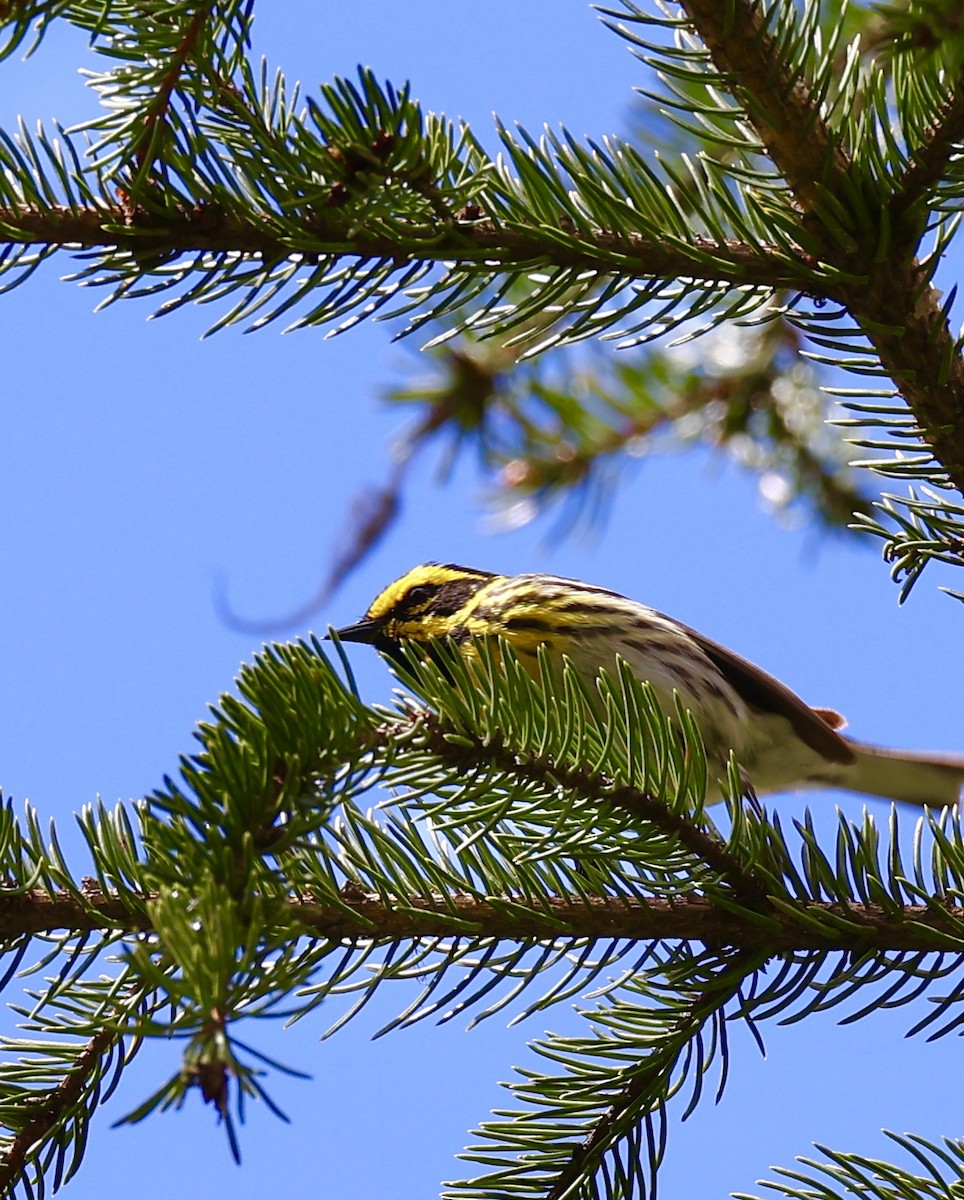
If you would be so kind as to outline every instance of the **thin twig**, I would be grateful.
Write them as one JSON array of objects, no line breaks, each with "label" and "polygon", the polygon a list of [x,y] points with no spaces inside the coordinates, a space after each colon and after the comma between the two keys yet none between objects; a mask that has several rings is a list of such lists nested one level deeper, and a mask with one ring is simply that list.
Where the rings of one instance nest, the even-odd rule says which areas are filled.
[{"label": "thin twig", "polygon": [[[612,783],[586,769],[561,766],[547,759],[534,759],[518,752],[492,738],[471,747],[449,741],[435,714],[425,711],[413,717],[431,750],[442,760],[456,766],[461,771],[478,766],[504,769],[515,777],[543,782],[550,791],[560,786],[573,793],[592,797],[601,805],[609,805],[653,826],[676,840],[700,861],[709,866],[730,889],[737,900],[756,910],[767,912],[772,910],[765,887],[748,866],[734,855],[719,837],[703,828],[689,816],[676,813],[663,801],[637,788]],[[459,738],[471,740],[471,735],[462,730]]]},{"label": "thin twig", "polygon": [[902,176],[898,177],[895,191],[890,203],[891,213],[895,223],[902,221],[910,209],[919,201],[927,197],[940,182],[945,173],[952,154],[959,152],[964,136],[964,77],[959,77],[941,109],[935,122],[928,130],[926,140],[915,152],[912,162]]},{"label": "thin twig", "polygon": [[[686,1008],[676,1024],[675,1036],[668,1032],[665,1043],[623,1073],[629,1077],[626,1085],[583,1141],[576,1146],[546,1195],[546,1200],[562,1200],[574,1183],[583,1177],[597,1165],[600,1157],[618,1134],[627,1113],[643,1101],[654,1085],[666,1080],[680,1054],[713,1015],[721,1010],[739,991],[748,974],[763,965],[763,958],[740,952],[726,966],[726,970],[733,973],[729,986],[723,991],[709,982]],[[661,1105],[655,1104],[640,1119],[650,1117]]]},{"label": "thin twig", "polygon": [[0,1158],[0,1194],[7,1194],[8,1190],[20,1180],[31,1151],[54,1130],[58,1123],[79,1099],[89,1078],[97,1069],[101,1060],[121,1038],[121,1033],[113,1028],[106,1028],[91,1037],[71,1068],[55,1087],[46,1092],[38,1093],[31,1102],[32,1117],[21,1128]]},{"label": "thin twig", "polygon": [[[151,165],[158,132],[170,108],[172,96],[187,62],[192,54],[206,22],[215,6],[212,2],[200,5],[188,23],[175,49],[168,66],[162,77],[155,93],[146,109],[141,131],[133,146],[133,151],[137,177],[142,180]],[[131,197],[132,202],[136,203],[136,197]]]}]

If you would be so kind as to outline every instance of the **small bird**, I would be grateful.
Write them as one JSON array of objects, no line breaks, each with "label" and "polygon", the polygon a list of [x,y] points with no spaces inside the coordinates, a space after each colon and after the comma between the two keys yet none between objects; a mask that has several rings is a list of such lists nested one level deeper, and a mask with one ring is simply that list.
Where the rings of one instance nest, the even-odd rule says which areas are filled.
[{"label": "small bird", "polygon": [[361,621],[336,632],[342,641],[366,643],[391,656],[405,643],[449,639],[458,645],[473,637],[500,636],[510,643],[523,665],[536,672],[538,647],[545,645],[553,657],[566,655],[581,674],[593,681],[601,668],[613,669],[619,655],[640,679],[650,682],[665,713],[675,714],[674,691],[699,724],[710,765],[724,776],[731,749],[743,769],[755,795],[811,787],[836,787],[918,805],[938,807],[958,803],[964,778],[964,757],[882,749],[842,736],[845,719],[833,710],[809,706],[784,684],[739,655],[664,614],[602,587],[544,574],[501,575],[452,564],[427,563],[414,568],[377,595]]}]

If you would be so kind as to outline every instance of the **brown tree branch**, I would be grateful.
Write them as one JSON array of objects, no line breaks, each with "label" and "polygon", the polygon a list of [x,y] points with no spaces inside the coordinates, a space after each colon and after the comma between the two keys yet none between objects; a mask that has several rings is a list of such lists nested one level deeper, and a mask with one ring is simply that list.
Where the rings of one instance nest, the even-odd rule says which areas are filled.
[{"label": "brown tree branch", "polygon": [[403,248],[397,237],[361,231],[348,239],[323,221],[306,230],[301,248],[271,231],[269,223],[246,222],[210,206],[165,219],[116,208],[29,210],[0,209],[0,244],[52,244],[81,249],[129,250],[146,258],[157,252],[169,266],[171,252],[256,255],[268,263],[300,255],[306,263],[347,256],[375,260],[393,259],[401,267],[413,261],[476,263],[492,269],[527,269],[538,265],[595,272],[601,277],[623,275],[626,280],[691,278],[738,287],[756,286],[801,293],[846,307],[865,331],[884,368],[915,413],[926,440],[956,486],[964,493],[964,364],[926,269],[914,260],[876,259],[868,249],[848,256],[829,246],[826,258],[847,274],[847,281],[819,280],[816,264],[802,255],[797,266],[779,249],[694,237],[691,248],[647,237],[594,231],[592,237],[566,233],[567,245],[537,228],[507,230],[487,222],[457,222],[447,231],[434,226],[430,240],[414,228],[410,245]]},{"label": "brown tree branch", "polygon": [[[539,941],[556,938],[696,941],[713,948],[729,948],[774,955],[803,951],[893,951],[964,953],[964,907],[906,905],[898,911],[867,903],[845,907],[825,902],[800,904],[797,911],[773,910],[763,919],[719,907],[701,896],[668,900],[655,898],[563,896],[541,898],[539,914],[520,915],[516,896],[509,912],[497,897],[482,899],[467,895],[425,896],[401,911],[381,897],[350,884],[342,888],[339,903],[322,903],[308,896],[289,900],[288,917],[296,934],[338,942],[359,941],[385,942],[450,937],[455,933],[508,941]],[[150,931],[152,927],[144,913],[134,911],[118,897],[90,889],[81,900],[63,892],[36,891],[0,898],[0,939],[30,934]]]},{"label": "brown tree branch", "polygon": [[[155,152],[159,134],[170,108],[174,91],[203,31],[205,23],[210,17],[214,4],[210,1],[205,4],[201,4],[188,22],[156,91],[146,108],[140,133],[132,144],[133,159],[139,176],[150,168],[156,156]],[[132,201],[136,203],[136,197],[130,197]]]},{"label": "brown tree branch", "polygon": [[305,226],[302,243],[273,234],[270,220],[244,221],[209,204],[174,216],[128,212],[124,207],[28,209],[0,208],[0,245],[59,245],[80,250],[126,250],[147,255],[158,252],[258,255],[267,262],[285,260],[297,255],[312,264],[325,258],[394,259],[400,267],[415,261],[478,263],[494,269],[545,265],[598,271],[602,275],[626,274],[627,279],[691,277],[742,286],[774,287],[832,298],[816,279],[818,265],[802,256],[796,265],[778,248],[750,246],[738,241],[720,242],[705,237],[692,238],[692,253],[678,241],[671,244],[640,234],[624,235],[595,231],[591,238],[567,230],[564,243],[536,227],[507,229],[486,221],[453,222],[450,228],[412,226],[410,243],[403,246],[400,235],[374,234],[362,229],[348,237],[341,224],[319,217]]},{"label": "brown tree branch", "polygon": [[895,222],[901,221],[913,206],[925,197],[940,183],[952,154],[957,153],[964,139],[964,78],[959,76],[940,111],[937,120],[927,132],[926,140],[914,153],[913,161],[897,180],[896,189],[890,203],[891,215]]},{"label": "brown tree branch", "polygon": [[924,440],[957,489],[964,494],[964,361],[941,305],[941,293],[929,283],[929,269],[915,260],[903,263],[886,260],[875,265],[869,282],[861,285],[842,285],[841,298],[874,347],[883,367],[913,411]]},{"label": "brown tree branch", "polygon": [[753,125],[800,206],[801,225],[823,245],[822,260],[851,276],[851,282],[842,282],[833,289],[872,344],[883,367],[913,411],[926,442],[959,491],[964,492],[964,360],[942,309],[940,293],[930,284],[930,270],[914,258],[924,226],[911,201],[934,186],[964,130],[964,116],[955,95],[950,91],[945,116],[915,171],[909,173],[889,215],[894,219],[888,245],[881,242],[881,221],[871,221],[862,232],[859,221],[852,222],[854,247],[845,249],[820,216],[827,206],[822,194],[831,193],[839,199],[864,193],[863,181],[854,175],[849,157],[825,122],[806,81],[791,73],[765,28],[761,6],[751,0],[680,0],[718,70],[727,74]]},{"label": "brown tree branch", "polygon": [[[701,827],[690,817],[672,812],[664,801],[633,787],[606,785],[599,776],[581,768],[567,767],[549,759],[533,759],[491,737],[484,742],[479,738],[474,745],[457,744],[448,739],[449,732],[433,712],[422,710],[412,718],[412,730],[438,758],[455,768],[461,774],[493,767],[504,770],[515,777],[534,780],[552,789],[561,786],[572,795],[592,795],[600,806],[610,806],[654,827],[677,841],[698,860],[706,864],[731,889],[735,900],[760,911],[771,911],[765,887],[749,867],[732,853],[720,838]],[[390,732],[394,738],[400,733],[396,723]]]},{"label": "brown tree branch", "polygon": [[[564,1168],[560,1171],[546,1195],[546,1200],[563,1200],[575,1183],[593,1169],[599,1158],[619,1135],[620,1129],[627,1116],[654,1088],[667,1080],[680,1055],[705,1024],[739,992],[748,974],[763,965],[758,955],[741,953],[732,957],[726,965],[729,981],[725,991],[708,983],[686,1008],[663,1044],[624,1072],[628,1079],[622,1090],[584,1140],[574,1147]],[[646,1115],[650,1115],[659,1108],[655,1104]]]},{"label": "brown tree branch", "polygon": [[824,121],[806,80],[791,72],[766,28],[761,5],[751,0],[680,0],[717,68],[729,77],[771,159],[802,206],[802,216],[821,205],[817,184],[833,189],[835,176],[846,174],[851,163]]},{"label": "brown tree branch", "polygon": [[91,1037],[71,1068],[56,1086],[45,1092],[38,1092],[31,1100],[31,1115],[11,1140],[0,1157],[0,1194],[7,1195],[10,1188],[20,1181],[31,1150],[52,1132],[81,1096],[89,1078],[96,1072],[102,1059],[123,1036],[116,1029],[107,1028]]}]

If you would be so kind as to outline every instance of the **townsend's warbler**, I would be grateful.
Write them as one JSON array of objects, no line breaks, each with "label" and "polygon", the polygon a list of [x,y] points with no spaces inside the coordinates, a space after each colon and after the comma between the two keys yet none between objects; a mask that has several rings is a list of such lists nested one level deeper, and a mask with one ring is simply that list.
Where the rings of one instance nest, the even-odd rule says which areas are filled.
[{"label": "townsend's warbler", "polygon": [[535,671],[538,647],[545,645],[553,656],[567,656],[581,673],[591,679],[621,656],[642,680],[650,681],[666,714],[674,714],[674,691],[698,721],[713,774],[724,776],[731,749],[745,772],[747,786],[758,794],[810,786],[834,786],[916,804],[939,806],[957,803],[964,778],[964,758],[885,750],[854,741],[841,735],[844,719],[833,710],[809,706],[781,682],[733,652],[659,612],[600,587],[544,574],[505,576],[460,566],[430,563],[413,569],[379,593],[361,622],[337,631],[341,640],[368,643],[387,654],[397,653],[402,643],[451,638],[458,645],[468,638],[500,635],[510,643],[523,664]]}]

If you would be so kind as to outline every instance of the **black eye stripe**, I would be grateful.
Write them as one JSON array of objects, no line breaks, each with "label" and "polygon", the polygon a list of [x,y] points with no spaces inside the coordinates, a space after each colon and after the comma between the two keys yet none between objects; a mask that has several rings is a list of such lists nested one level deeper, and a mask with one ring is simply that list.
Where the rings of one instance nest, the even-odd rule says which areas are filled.
[{"label": "black eye stripe", "polygon": [[460,611],[466,603],[479,589],[480,584],[478,579],[451,580],[437,588],[429,609],[433,615],[444,616],[450,616]]},{"label": "black eye stripe", "polygon": [[399,620],[416,620],[423,617],[447,617],[458,613],[478,590],[484,581],[475,576],[463,579],[453,579],[441,583],[431,582],[415,584],[398,600],[391,615]]}]

